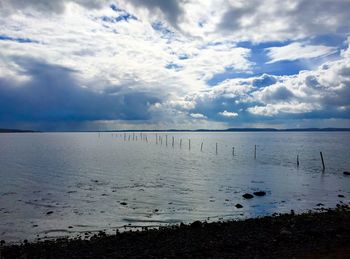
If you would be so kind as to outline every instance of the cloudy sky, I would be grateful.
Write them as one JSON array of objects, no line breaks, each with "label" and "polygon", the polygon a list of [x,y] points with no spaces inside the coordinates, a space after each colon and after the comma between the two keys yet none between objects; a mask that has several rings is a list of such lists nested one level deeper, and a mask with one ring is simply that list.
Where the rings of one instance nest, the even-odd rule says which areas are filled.
[{"label": "cloudy sky", "polygon": [[243,127],[267,127],[286,128],[309,127],[350,127],[350,0],[263,0],[114,0],[0,0],[0,128],[26,128],[43,130],[154,129],[176,128],[181,129]]}]

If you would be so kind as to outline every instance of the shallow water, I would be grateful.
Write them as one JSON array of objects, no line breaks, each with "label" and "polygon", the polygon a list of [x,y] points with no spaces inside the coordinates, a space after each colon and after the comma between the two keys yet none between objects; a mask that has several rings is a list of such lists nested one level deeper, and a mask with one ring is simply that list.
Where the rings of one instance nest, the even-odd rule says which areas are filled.
[{"label": "shallow water", "polygon": [[[154,226],[199,220],[214,220],[245,218],[271,214],[275,212],[287,212],[292,209],[298,212],[316,208],[316,204],[321,203],[326,207],[335,207],[338,202],[350,203],[350,177],[344,176],[342,172],[350,170],[350,132],[309,132],[189,133],[157,133],[163,140],[156,143],[156,133],[143,133],[148,141],[140,141],[140,133],[126,133],[126,141],[123,133],[46,133],[0,134],[0,239],[11,241],[68,235],[76,235],[81,232],[94,231],[106,229],[110,231],[124,227]],[[242,199],[242,194],[257,190],[267,191],[267,195],[249,200]],[[324,155],[326,170],[322,172],[320,150]],[[238,202],[244,206],[241,210],[234,207]],[[257,145],[256,159],[254,159],[254,145]],[[295,165],[299,154],[300,166]],[[192,139],[190,150],[188,139]],[[233,145],[235,154],[231,154]],[[166,134],[169,140],[166,145]],[[174,147],[171,143],[174,136]],[[180,149],[180,138],[183,144]],[[201,142],[204,148],[200,151]],[[216,155],[216,142],[218,146]],[[344,198],[338,197],[340,193]]]}]

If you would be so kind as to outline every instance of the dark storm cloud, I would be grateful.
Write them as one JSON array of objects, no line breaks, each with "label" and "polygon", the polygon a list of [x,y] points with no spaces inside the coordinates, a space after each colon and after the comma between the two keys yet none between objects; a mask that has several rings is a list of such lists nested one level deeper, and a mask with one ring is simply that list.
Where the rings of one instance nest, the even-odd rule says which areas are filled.
[{"label": "dark storm cloud", "polygon": [[59,66],[35,60],[22,58],[15,61],[25,71],[24,74],[30,76],[30,80],[23,83],[18,83],[14,82],[8,78],[0,78],[0,121],[84,121],[107,120],[143,120],[150,119],[149,106],[160,100],[148,93],[142,92],[132,91],[125,87],[119,87],[111,93],[105,92],[96,92],[86,88],[80,87],[75,78],[75,71]]},{"label": "dark storm cloud", "polygon": [[129,0],[128,2],[133,4],[134,6],[138,6],[146,8],[150,10],[151,12],[156,10],[160,10],[164,15],[166,19],[172,26],[177,27],[177,24],[183,12],[182,6],[183,0],[165,0],[167,1],[161,0]]},{"label": "dark storm cloud", "polygon": [[[237,6],[233,6],[226,11],[222,17],[221,21],[218,26],[218,30],[230,31],[232,32],[250,29],[259,32],[259,26],[266,25],[275,21],[279,21],[283,20],[288,21],[287,25],[281,28],[281,33],[290,33],[295,35],[296,32],[306,34],[310,33],[310,35],[332,33],[348,33],[350,30],[350,26],[348,22],[348,18],[350,14],[350,2],[346,0],[333,1],[329,0],[310,1],[306,0],[293,1],[288,6],[283,2],[269,9],[269,2],[263,1],[252,0],[246,1],[241,5]],[[241,22],[248,20],[252,21],[249,23]]]},{"label": "dark storm cloud", "polygon": [[27,9],[32,9],[43,12],[56,13],[60,13],[64,11],[65,7],[65,3],[70,2],[74,2],[86,7],[87,8],[100,8],[104,3],[108,2],[104,0],[0,0],[0,8],[7,7],[11,7],[18,10]]},{"label": "dark storm cloud", "polygon": [[271,88],[267,88],[263,90],[260,99],[265,103],[275,103],[289,101],[294,97],[296,97],[294,95],[288,88],[283,85],[276,85],[276,87]]},{"label": "dark storm cloud", "polygon": [[[104,0],[0,0],[0,8],[8,6],[18,10],[25,9],[31,9],[43,12],[62,13],[65,8],[65,4],[69,2],[74,2],[83,6],[89,9],[95,8],[99,8],[102,6],[110,3],[110,1]],[[158,10],[162,12],[165,18],[172,26],[176,27],[183,12],[182,7],[183,0],[130,0],[125,2],[131,4],[136,7],[147,8],[151,13]],[[111,5],[115,7],[115,5]]]}]

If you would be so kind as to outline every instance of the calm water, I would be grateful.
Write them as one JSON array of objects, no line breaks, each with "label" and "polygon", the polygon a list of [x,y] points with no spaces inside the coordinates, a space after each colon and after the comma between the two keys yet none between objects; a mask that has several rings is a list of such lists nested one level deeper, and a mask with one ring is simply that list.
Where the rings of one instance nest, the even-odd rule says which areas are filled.
[{"label": "calm water", "polygon": [[[130,141],[121,134],[100,133],[70,133],[0,134],[0,239],[11,241],[68,235],[76,235],[81,232],[106,229],[110,231],[124,227],[153,226],[198,220],[215,220],[244,218],[294,210],[299,212],[316,208],[316,204],[322,203],[327,207],[335,207],[338,202],[350,203],[350,177],[343,176],[342,172],[350,169],[350,132],[317,133],[313,132],[281,133],[157,133],[163,139],[156,144],[155,133],[146,133],[148,141],[140,141],[140,134],[136,132],[134,141],[131,133]],[[267,191],[267,196],[244,201],[242,194],[257,190]],[[319,151],[324,153],[326,170],[323,174]],[[300,167],[296,167],[296,157],[299,153]],[[244,206],[241,210],[234,207],[238,202]],[[254,145],[257,145],[257,156],[254,160]],[[164,135],[168,135],[168,145],[166,146]],[[189,151],[188,139],[192,139]],[[234,145],[236,155],[231,154]],[[203,149],[201,153],[200,146],[203,141]],[[174,137],[174,147],[172,147],[172,137]],[[178,145],[182,138],[182,148]],[[216,154],[216,142],[219,146]],[[345,198],[337,197],[344,194]]]}]

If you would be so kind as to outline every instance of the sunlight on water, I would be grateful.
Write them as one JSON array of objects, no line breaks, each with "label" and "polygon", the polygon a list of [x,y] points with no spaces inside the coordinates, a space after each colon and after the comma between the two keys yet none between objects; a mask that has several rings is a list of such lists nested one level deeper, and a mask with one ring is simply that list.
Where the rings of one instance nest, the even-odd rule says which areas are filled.
[{"label": "sunlight on water", "polygon": [[[348,203],[350,196],[350,177],[344,176],[343,171],[350,171],[350,132],[335,132],[223,133],[169,133],[157,133],[158,141],[156,141],[156,133],[143,133],[143,142],[139,133],[121,133],[50,133],[0,134],[0,238],[11,241],[74,234],[105,229],[112,231],[122,227],[154,226],[199,220],[216,220],[245,218],[271,214],[275,212],[303,211],[320,207],[335,207],[338,202]],[[245,200],[241,195],[247,192],[251,193],[260,190],[267,191],[267,196]],[[322,151],[325,159],[326,169],[323,173],[319,152]],[[234,206],[239,202],[244,208],[238,209]],[[258,146],[254,160],[254,145]],[[295,165],[299,154],[300,166]]]}]

